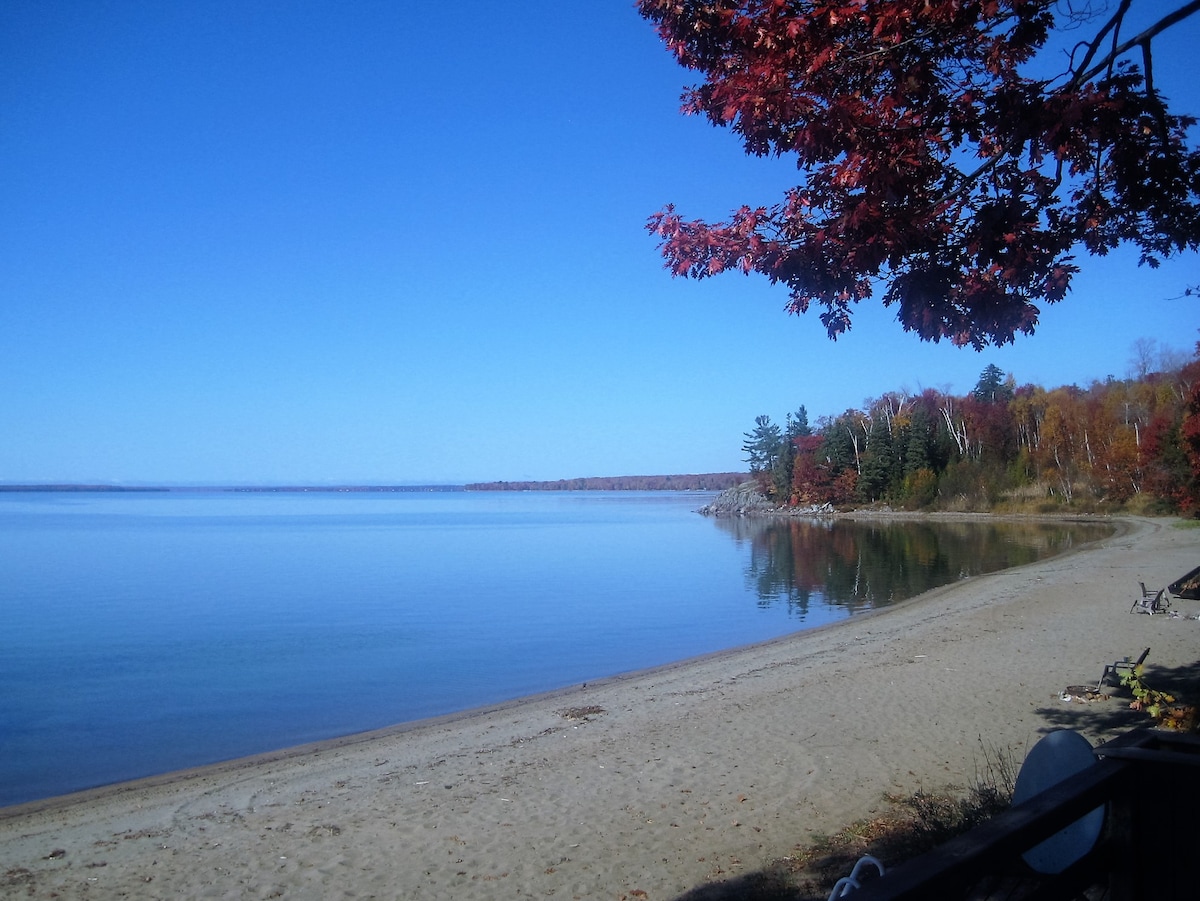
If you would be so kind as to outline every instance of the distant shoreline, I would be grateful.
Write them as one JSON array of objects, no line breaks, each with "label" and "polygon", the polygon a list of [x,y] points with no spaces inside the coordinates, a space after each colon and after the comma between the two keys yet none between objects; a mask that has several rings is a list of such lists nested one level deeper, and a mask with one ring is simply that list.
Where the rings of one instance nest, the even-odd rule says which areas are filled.
[{"label": "distant shoreline", "polygon": [[740,485],[751,477],[746,473],[726,473],[594,477],[541,481],[502,481],[467,484],[464,489],[470,491],[586,491],[592,490],[607,491],[638,490],[645,491],[668,490],[684,491],[693,490],[720,491]]},{"label": "distant shoreline", "polygon": [[387,492],[403,493],[422,492],[509,491],[542,491],[699,490],[719,491],[746,480],[748,476],[743,473],[712,473],[640,476],[593,477],[544,481],[504,481],[458,484],[408,485],[356,485],[162,486],[141,486],[59,483],[31,484],[0,484],[0,493],[159,493],[182,492],[245,493],[354,493]]},{"label": "distant shoreline", "polygon": [[401,486],[180,486],[131,486],[49,484],[45,485],[0,485],[0,493],[172,493],[177,492],[196,493],[200,492],[221,493],[284,493],[389,492],[459,492],[467,490],[463,485]]}]

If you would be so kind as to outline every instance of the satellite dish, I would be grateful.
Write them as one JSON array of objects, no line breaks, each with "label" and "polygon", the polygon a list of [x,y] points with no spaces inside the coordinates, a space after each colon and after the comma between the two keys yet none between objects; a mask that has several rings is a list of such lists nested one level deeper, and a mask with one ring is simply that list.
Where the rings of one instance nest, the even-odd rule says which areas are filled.
[{"label": "satellite dish", "polygon": [[[1017,805],[1047,790],[1096,763],[1091,744],[1082,735],[1070,730],[1058,730],[1045,736],[1031,749],[1018,774],[1014,788],[1012,804]],[[1045,874],[1060,873],[1088,853],[1096,843],[1104,823],[1104,809],[1101,805],[1022,855],[1023,859],[1035,871]]]}]

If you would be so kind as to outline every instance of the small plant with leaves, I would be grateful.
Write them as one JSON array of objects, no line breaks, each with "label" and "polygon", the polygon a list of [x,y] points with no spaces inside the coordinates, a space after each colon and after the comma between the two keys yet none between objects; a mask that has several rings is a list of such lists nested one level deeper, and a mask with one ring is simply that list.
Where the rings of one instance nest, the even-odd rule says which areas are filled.
[{"label": "small plant with leaves", "polygon": [[1132,709],[1146,712],[1153,718],[1159,727],[1167,730],[1187,732],[1195,731],[1197,723],[1196,708],[1192,705],[1178,703],[1176,697],[1166,692],[1154,689],[1147,685],[1143,679],[1144,665],[1137,665],[1121,678],[1121,684],[1129,689],[1135,698],[1130,705]]}]

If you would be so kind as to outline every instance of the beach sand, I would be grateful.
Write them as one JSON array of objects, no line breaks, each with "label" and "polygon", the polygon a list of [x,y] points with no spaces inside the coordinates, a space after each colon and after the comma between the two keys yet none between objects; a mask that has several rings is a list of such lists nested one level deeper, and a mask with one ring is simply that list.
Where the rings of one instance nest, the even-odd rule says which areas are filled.
[{"label": "beach sand", "polygon": [[[741,878],[786,855],[817,833],[829,833],[884,806],[883,793],[971,785],[987,751],[1022,755],[1045,731],[1075,727],[1094,743],[1147,721],[1122,695],[1088,704],[1061,700],[1064,687],[1096,682],[1106,664],[1151,647],[1146,678],[1158,688],[1195,678],[1200,654],[1200,621],[1127,613],[1140,580],[1159,588],[1200,563],[1200,530],[1173,528],[1169,520],[1130,519],[1115,537],[1049,561],[961,582],[876,614],[772,642],[449,718],[0,810],[0,896],[15,898],[454,898],[670,899],[703,885]],[[1195,616],[1200,603],[1182,601],[1179,611]]]}]

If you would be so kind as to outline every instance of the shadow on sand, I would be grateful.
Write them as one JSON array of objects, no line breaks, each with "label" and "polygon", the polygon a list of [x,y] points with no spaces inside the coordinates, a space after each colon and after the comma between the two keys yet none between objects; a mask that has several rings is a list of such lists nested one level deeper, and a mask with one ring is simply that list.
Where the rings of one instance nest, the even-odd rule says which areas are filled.
[{"label": "shadow on sand", "polygon": [[[1107,735],[1153,725],[1145,713],[1130,709],[1129,702],[1133,699],[1129,690],[1118,685],[1116,680],[1110,680],[1101,690],[1110,695],[1110,699],[1091,703],[1064,703],[1060,706],[1038,708],[1037,712],[1048,724],[1041,732],[1048,732],[1058,729],[1071,729],[1083,732],[1101,732]],[[1176,667],[1155,666],[1152,655],[1145,664],[1143,678],[1146,684],[1158,690],[1168,692],[1180,700],[1190,703],[1200,702],[1200,661]]]},{"label": "shadow on sand", "polygon": [[790,884],[787,875],[769,869],[751,873],[721,882],[699,886],[677,897],[674,901],[819,901],[824,901],[828,896],[828,892],[821,894],[803,891]]},{"label": "shadow on sand", "polygon": [[[1070,729],[1092,733],[1099,732],[1111,736],[1151,724],[1146,713],[1130,709],[1127,702],[1133,699],[1129,691],[1110,680],[1102,690],[1112,696],[1106,700],[1086,703],[1064,703],[1060,706],[1039,708],[1037,712],[1047,723],[1040,731],[1046,733],[1059,729]],[[780,864],[720,882],[698,886],[677,897],[674,901],[824,901],[828,896],[828,887],[822,893],[816,885],[797,885],[798,880]],[[1150,657],[1145,665],[1143,681],[1156,689],[1168,692],[1189,703],[1200,703],[1200,661],[1177,667],[1155,666]]]}]

